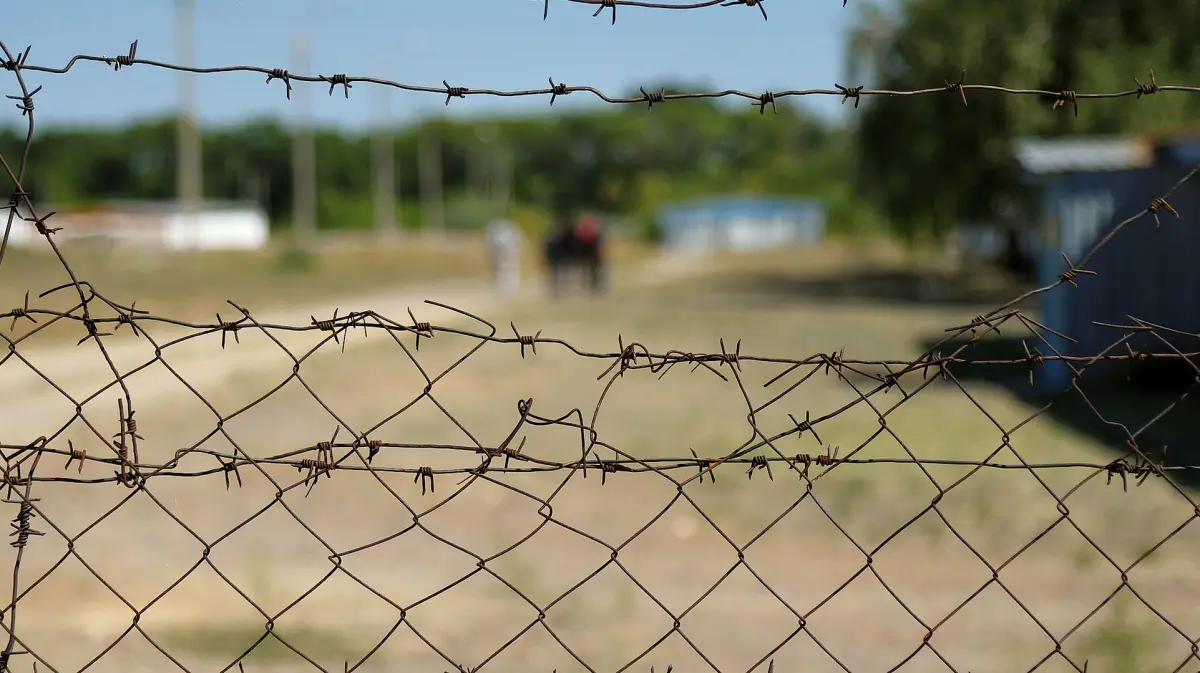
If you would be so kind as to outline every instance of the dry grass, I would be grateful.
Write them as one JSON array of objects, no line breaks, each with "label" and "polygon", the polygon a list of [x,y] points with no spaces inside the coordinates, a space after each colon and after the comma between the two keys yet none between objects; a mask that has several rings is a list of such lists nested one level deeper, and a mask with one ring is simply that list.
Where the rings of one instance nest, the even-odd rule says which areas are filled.
[{"label": "dry grass", "polygon": [[[414,235],[391,242],[341,236],[325,240],[311,256],[301,256],[283,242],[259,251],[226,251],[199,253],[119,249],[106,250],[66,244],[62,249],[77,279],[89,283],[111,301],[175,319],[210,323],[218,311],[226,320],[237,313],[226,301],[230,300],[257,311],[316,305],[410,289],[427,289],[451,283],[464,286],[480,286],[488,282],[489,266],[482,238],[468,234],[448,234],[444,237]],[[38,294],[71,282],[71,278],[47,246],[35,249],[9,248],[0,267],[0,306],[7,308],[22,306],[27,292],[33,308],[64,311],[78,303],[78,294],[69,288],[40,299]],[[637,240],[615,239],[611,252],[617,272],[645,261],[649,249]],[[539,285],[543,271],[537,241],[528,241],[522,252],[522,274],[528,285]],[[0,334],[17,339],[47,320],[42,316],[41,323],[1,321]],[[78,325],[52,327],[38,340],[78,340],[82,335]],[[105,315],[110,315],[98,302],[94,309]]]},{"label": "dry grass", "polygon": [[[665,637],[634,669],[746,670],[796,630],[802,613],[808,629],[774,653],[777,670],[842,671],[813,637],[851,671],[887,670],[916,650],[927,632],[982,587],[982,592],[937,628],[929,643],[960,671],[1029,670],[1055,645],[1006,592],[1010,591],[1059,639],[1120,585],[1120,574],[1061,516],[1046,489],[1025,471],[982,470],[941,498],[940,514],[981,555],[997,567],[1046,529],[1051,531],[1000,571],[999,580],[932,511],[888,540],[936,497],[966,469],[891,465],[843,466],[826,472],[807,496],[802,482],[780,464],[768,475],[720,467],[714,483],[692,481],[682,489],[662,475],[537,474],[496,475],[459,485],[462,477],[439,475],[430,494],[410,476],[338,470],[313,488],[275,492],[304,478],[293,469],[242,470],[243,485],[226,491],[222,475],[190,480],[154,479],[137,493],[114,486],[37,485],[46,536],[30,542],[22,577],[24,586],[67,554],[67,542],[108,510],[118,509],[74,543],[92,572],[71,556],[21,602],[21,634],[59,670],[77,670],[122,635],[135,614],[91,575],[94,571],[139,610],[184,576],[188,576],[138,618],[142,629],[189,670],[225,667],[263,635],[265,619],[246,598],[271,615],[304,598],[273,622],[279,637],[329,671],[352,665],[386,636],[406,607],[408,621],[359,670],[449,670],[423,638],[456,662],[474,667],[531,624],[529,631],[486,665],[489,670],[582,670],[548,630],[595,670],[617,669]],[[516,347],[487,346],[433,387],[431,397],[388,419],[420,394],[426,383],[400,346],[383,335],[359,333],[343,355],[334,348],[301,366],[301,377],[243,413],[234,413],[287,379],[292,362],[263,336],[250,333],[222,356],[208,343],[172,365],[227,419],[221,426],[249,455],[264,456],[327,441],[338,421],[380,439],[413,444],[495,445],[513,428],[519,399],[533,398],[537,414],[555,418],[577,408],[594,425],[600,440],[638,458],[729,453],[751,437],[742,387],[705,371],[629,372],[610,387],[596,378],[610,363],[580,358],[549,344],[522,360]],[[653,350],[711,351],[742,339],[742,352],[790,357],[845,348],[848,357],[915,357],[920,339],[980,311],[810,300],[756,301],[731,283],[748,265],[744,260],[702,260],[719,282],[623,289],[604,299],[483,309],[485,317],[596,351],[616,351],[618,333]],[[823,442],[865,457],[983,458],[1000,447],[1003,433],[975,404],[1009,429],[1034,411],[995,386],[937,383],[888,414],[883,434],[877,412],[863,404],[818,427]],[[1128,564],[1194,514],[1186,499],[1157,480],[1127,494],[1100,478],[1090,481],[1066,500],[1073,522],[1119,564]],[[1063,650],[1095,671],[1143,670],[1184,660],[1191,646],[1135,600],[1120,598],[1063,643]],[[210,410],[161,370],[129,378],[141,425],[143,461],[165,461],[185,445],[231,451]],[[1131,587],[1187,634],[1200,632],[1195,603],[1200,536],[1192,525],[1128,574]],[[1045,418],[1012,432],[1011,446],[1028,461],[1111,461],[1110,451]],[[858,397],[851,384],[819,374],[755,417],[767,435],[792,426],[787,414],[820,416]],[[135,631],[90,670],[163,670],[171,665]],[[475,466],[480,458],[471,452],[384,449],[375,467]],[[580,435],[568,429],[529,427],[524,453],[557,461],[579,457]],[[840,252],[753,259],[749,266],[817,276],[838,270]],[[473,342],[445,332],[413,352],[426,371],[437,372],[467,352]],[[44,402],[13,417],[12,434],[34,436],[71,416],[71,404]],[[781,367],[747,365],[737,375],[752,403],[759,406],[801,375],[762,387]],[[245,670],[304,670],[304,660],[269,635]],[[107,435],[115,429],[115,403],[109,394],[83,410]],[[1089,473],[1064,470],[1041,476],[1059,496]],[[104,450],[77,421],[64,434],[82,448]],[[904,670],[944,669],[929,649],[922,649]],[[786,439],[784,453],[820,453],[815,438]],[[211,375],[240,349],[258,365]],[[462,319],[430,307],[415,307],[419,318],[437,323]],[[214,458],[192,455],[180,468],[213,468]],[[288,347],[302,348],[321,335],[286,335]],[[28,383],[28,399],[53,399],[44,386]],[[900,400],[892,393],[875,401],[879,413]],[[411,526],[415,512],[423,526],[371,546]],[[585,585],[557,602],[555,598],[589,576]],[[664,607],[682,617],[677,633]],[[1069,670],[1055,659],[1039,670]],[[731,568],[729,577],[689,610]]]},{"label": "dry grass", "polygon": [[[487,276],[486,256],[481,241],[474,238],[439,241],[414,238],[386,244],[363,241],[329,241],[307,259],[281,243],[259,251],[220,251],[200,253],[119,249],[99,249],[67,243],[62,249],[78,279],[88,281],[108,297],[125,304],[136,300],[142,306],[171,313],[195,313],[209,317],[229,299],[254,305],[319,301],[369,289],[466,278],[480,281]],[[0,266],[0,305],[19,305],[26,291],[35,296],[48,289],[70,282],[70,278],[47,247],[32,249],[11,248]]]}]

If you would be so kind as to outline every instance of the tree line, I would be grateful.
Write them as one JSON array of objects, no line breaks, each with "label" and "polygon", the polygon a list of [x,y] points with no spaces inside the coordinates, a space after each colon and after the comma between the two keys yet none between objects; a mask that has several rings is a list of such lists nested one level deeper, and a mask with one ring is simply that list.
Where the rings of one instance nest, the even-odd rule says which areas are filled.
[{"label": "tree line", "polygon": [[[541,229],[554,214],[588,208],[649,224],[657,207],[676,199],[723,193],[794,194],[823,198],[844,224],[864,221],[851,201],[851,136],[846,130],[832,127],[795,105],[778,105],[778,114],[764,114],[743,101],[735,106],[726,101],[690,101],[684,104],[655,106],[652,112],[632,105],[528,116],[456,120],[435,118],[385,132],[394,161],[397,220],[405,227],[422,226],[432,214],[423,212],[422,152],[433,147],[439,158],[432,164],[442,195],[445,227],[477,227],[503,211],[529,225]],[[117,128],[39,128],[32,147],[26,188],[37,200],[56,205],[120,199],[173,199],[176,191],[176,120],[156,118]],[[265,209],[274,224],[286,227],[292,215],[292,135],[290,127],[274,119],[259,119],[236,126],[202,129],[204,197],[255,201]],[[372,225],[372,133],[315,129],[317,225],[323,230],[368,227]],[[0,136],[0,152],[16,157],[25,135],[9,129]],[[690,90],[694,87],[675,85],[666,90]]]},{"label": "tree line", "polygon": [[[889,3],[856,0],[859,11],[847,40],[847,64],[856,83],[889,90],[934,87],[959,81],[1047,91],[1108,92],[1129,90],[1156,80],[1158,84],[1200,85],[1200,44],[1191,33],[1200,20],[1200,4],[1192,0],[1012,0],[964,3],[953,0],[905,0]],[[855,124],[858,186],[887,217],[890,226],[911,235],[940,237],[961,220],[987,220],[1007,203],[1019,207],[1028,196],[1010,152],[1013,138],[1080,135],[1159,134],[1195,132],[1200,96],[1187,93],[1162,93],[1116,100],[1078,100],[1078,116],[1070,103],[1054,109],[1054,98],[971,92],[965,108],[958,94],[864,100]]]},{"label": "tree line", "polygon": [[[501,211],[539,229],[555,213],[570,209],[593,209],[649,224],[656,209],[671,200],[722,193],[790,194],[821,198],[828,206],[831,231],[870,231],[885,227],[911,238],[944,236],[959,221],[992,219],[1000,203],[1019,203],[1026,194],[1010,152],[1014,137],[1084,134],[1163,133],[1184,130],[1200,109],[1200,96],[1170,93],[1139,99],[1081,101],[1078,117],[1070,106],[1052,110],[1052,99],[973,92],[966,107],[956,95],[866,98],[837,125],[812,115],[800,102],[780,101],[777,115],[738,100],[695,100],[644,107],[628,106],[469,120],[429,119],[409,127],[388,129],[395,165],[398,220],[409,228],[430,221],[432,213],[422,211],[422,148],[437,152],[436,180],[441,186],[444,223],[450,227],[476,226]],[[855,0],[846,61],[852,83],[887,89],[909,89],[956,81],[965,69],[966,81],[1051,90],[1112,91],[1150,82],[1151,69],[1159,83],[1199,84],[1188,76],[1200,71],[1200,43],[1191,37],[1189,26],[1200,25],[1200,4],[1192,0],[1010,0],[998,3],[960,3],[949,0],[904,0],[884,5]],[[27,187],[40,201],[61,204],[114,199],[169,199],[175,197],[175,121],[156,118],[120,128],[44,128],[35,136]],[[292,216],[291,131],[276,119],[203,130],[204,194],[209,198],[254,200],[264,207],[274,223],[285,227]],[[372,221],[371,136],[325,129],[315,131],[318,226],[323,229],[369,227]],[[12,129],[0,132],[0,152],[15,157],[25,137]],[[666,91],[709,89],[702,84],[674,83]]]}]

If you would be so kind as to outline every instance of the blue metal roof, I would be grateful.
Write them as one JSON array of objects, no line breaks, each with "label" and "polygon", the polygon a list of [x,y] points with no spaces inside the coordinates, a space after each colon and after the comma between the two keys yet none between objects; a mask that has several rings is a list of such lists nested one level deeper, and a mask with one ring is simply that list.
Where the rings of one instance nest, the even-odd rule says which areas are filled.
[{"label": "blue metal roof", "polygon": [[1124,137],[1093,137],[1089,138],[1057,138],[1051,139],[1027,138],[1014,141],[1016,156],[1023,170],[1034,175],[1068,172],[1100,172],[1147,168],[1154,163],[1154,146],[1144,139]]},{"label": "blue metal roof", "polygon": [[737,195],[731,195],[691,200],[666,206],[659,212],[659,219],[668,226],[679,226],[692,221],[718,221],[741,217],[763,218],[786,217],[805,219],[824,218],[825,206],[820,200],[794,197]]}]

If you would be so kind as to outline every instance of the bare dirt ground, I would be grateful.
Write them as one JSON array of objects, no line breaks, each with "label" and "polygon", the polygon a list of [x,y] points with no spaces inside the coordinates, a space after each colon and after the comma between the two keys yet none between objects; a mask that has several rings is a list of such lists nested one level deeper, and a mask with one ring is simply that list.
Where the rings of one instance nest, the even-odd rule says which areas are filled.
[{"label": "bare dirt ground", "polygon": [[[262,309],[261,301],[270,300],[272,304],[299,306],[354,296],[372,289],[440,283],[449,280],[485,280],[487,267],[484,247],[477,237],[447,236],[441,238],[412,236],[388,242],[349,239],[342,237],[323,238],[318,249],[307,256],[300,256],[283,241],[255,251],[170,252],[64,244],[62,250],[77,278],[91,282],[102,294],[125,304],[136,299],[138,307],[183,320],[212,318],[214,310],[228,311],[227,298]],[[63,291],[42,299],[37,296],[45,291],[69,282],[71,278],[51,251],[41,246],[33,249],[9,248],[0,267],[0,306],[19,306],[28,291],[35,307],[63,305],[75,298]]]},{"label": "bare dirt ground", "polygon": [[[1154,545],[1196,515],[1187,497],[1156,478],[1126,493],[1100,475],[1066,496],[1091,471],[1065,468],[1034,477],[1024,470],[985,469],[930,503],[968,469],[959,466],[845,465],[828,470],[811,489],[783,464],[747,475],[745,465],[718,467],[715,482],[692,480],[696,467],[669,474],[548,471],[472,478],[439,471],[478,466],[477,446],[498,446],[519,421],[518,400],[532,399],[535,414],[555,419],[577,408],[604,443],[639,458],[725,455],[751,438],[748,412],[768,436],[794,427],[788,415],[820,417],[856,399],[855,382],[817,374],[767,406],[807,373],[802,369],[766,386],[784,367],[743,363],[741,371],[630,371],[612,383],[596,379],[610,364],[546,342],[522,357],[518,344],[487,344],[430,388],[419,367],[433,376],[471,351],[479,341],[444,330],[431,340],[354,332],[297,365],[279,343],[299,356],[329,334],[245,331],[221,350],[219,333],[168,346],[157,363],[125,379],[138,411],[141,462],[166,463],[183,447],[269,456],[360,433],[402,446],[382,448],[368,471],[353,457],[307,492],[304,471],[279,465],[241,468],[228,489],[222,471],[203,478],[152,477],[143,488],[38,483],[38,536],[24,550],[16,628],[22,644],[58,671],[225,670],[270,629],[275,633],[245,659],[245,671],[341,670],[368,658],[357,670],[452,670],[451,662],[498,671],[616,669],[747,670],[771,657],[779,671],[888,671],[913,655],[902,670],[1028,671],[1057,648],[1091,670],[1171,670],[1186,658],[1191,646],[1144,605],[1148,603],[1186,635],[1200,632],[1197,528],[1190,524],[1159,548]],[[418,300],[435,299],[492,320],[499,330],[562,339],[585,351],[616,352],[618,333],[655,351],[711,352],[742,339],[741,352],[792,358],[845,348],[847,357],[914,358],[921,338],[980,313],[978,307],[942,308],[803,296],[784,300],[738,289],[746,267],[817,277],[840,263],[829,251],[738,262],[735,272],[722,273],[724,261],[683,260],[631,277],[607,296],[552,303],[533,297],[501,302],[471,284],[364,296],[338,305],[342,312],[371,308],[402,322],[410,305],[419,320],[486,334],[490,327]],[[843,413],[779,447],[786,455],[863,447],[857,457],[980,459],[1001,448],[1004,434],[1035,411],[995,386],[936,383],[878,419],[902,398],[897,390]],[[25,442],[71,421],[76,406],[13,358],[0,365],[7,444]],[[26,345],[18,352],[78,400],[113,380],[95,346]],[[1042,418],[1009,433],[1011,447],[1029,462],[1109,462],[1114,454],[1075,432]],[[55,441],[103,455],[99,439],[118,432],[115,388],[84,404],[81,415]],[[525,425],[522,454],[552,462],[580,458],[579,431]],[[150,341],[123,334],[107,341],[121,372],[155,357]],[[332,316],[333,301],[323,305],[254,316],[262,322],[299,323]],[[47,464],[37,466],[39,476],[111,477],[110,466]],[[216,458],[196,452],[179,460],[180,471],[218,468]],[[150,325],[147,334],[160,344],[172,338],[172,327]],[[387,469],[432,467],[432,482]],[[1152,549],[1122,588],[1121,570]],[[1055,655],[1039,671],[1073,670]],[[994,460],[1017,463],[1007,448]],[[1082,628],[1070,629],[1103,604]]]}]

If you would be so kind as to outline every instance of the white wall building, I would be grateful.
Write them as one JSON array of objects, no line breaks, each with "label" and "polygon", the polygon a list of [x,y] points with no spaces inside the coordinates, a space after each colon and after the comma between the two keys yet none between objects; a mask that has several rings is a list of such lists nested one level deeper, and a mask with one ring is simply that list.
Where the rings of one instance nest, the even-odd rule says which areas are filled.
[{"label": "white wall building", "polygon": [[[206,201],[190,216],[176,202],[114,202],[85,206],[57,208],[50,206],[38,206],[38,215],[56,212],[46,222],[47,227],[61,230],[54,234],[56,241],[86,240],[109,245],[145,247],[157,247],[170,250],[253,250],[262,248],[270,241],[269,222],[263,208],[251,203]],[[10,244],[18,246],[35,246],[43,243],[33,224],[16,219],[10,234]]]}]

